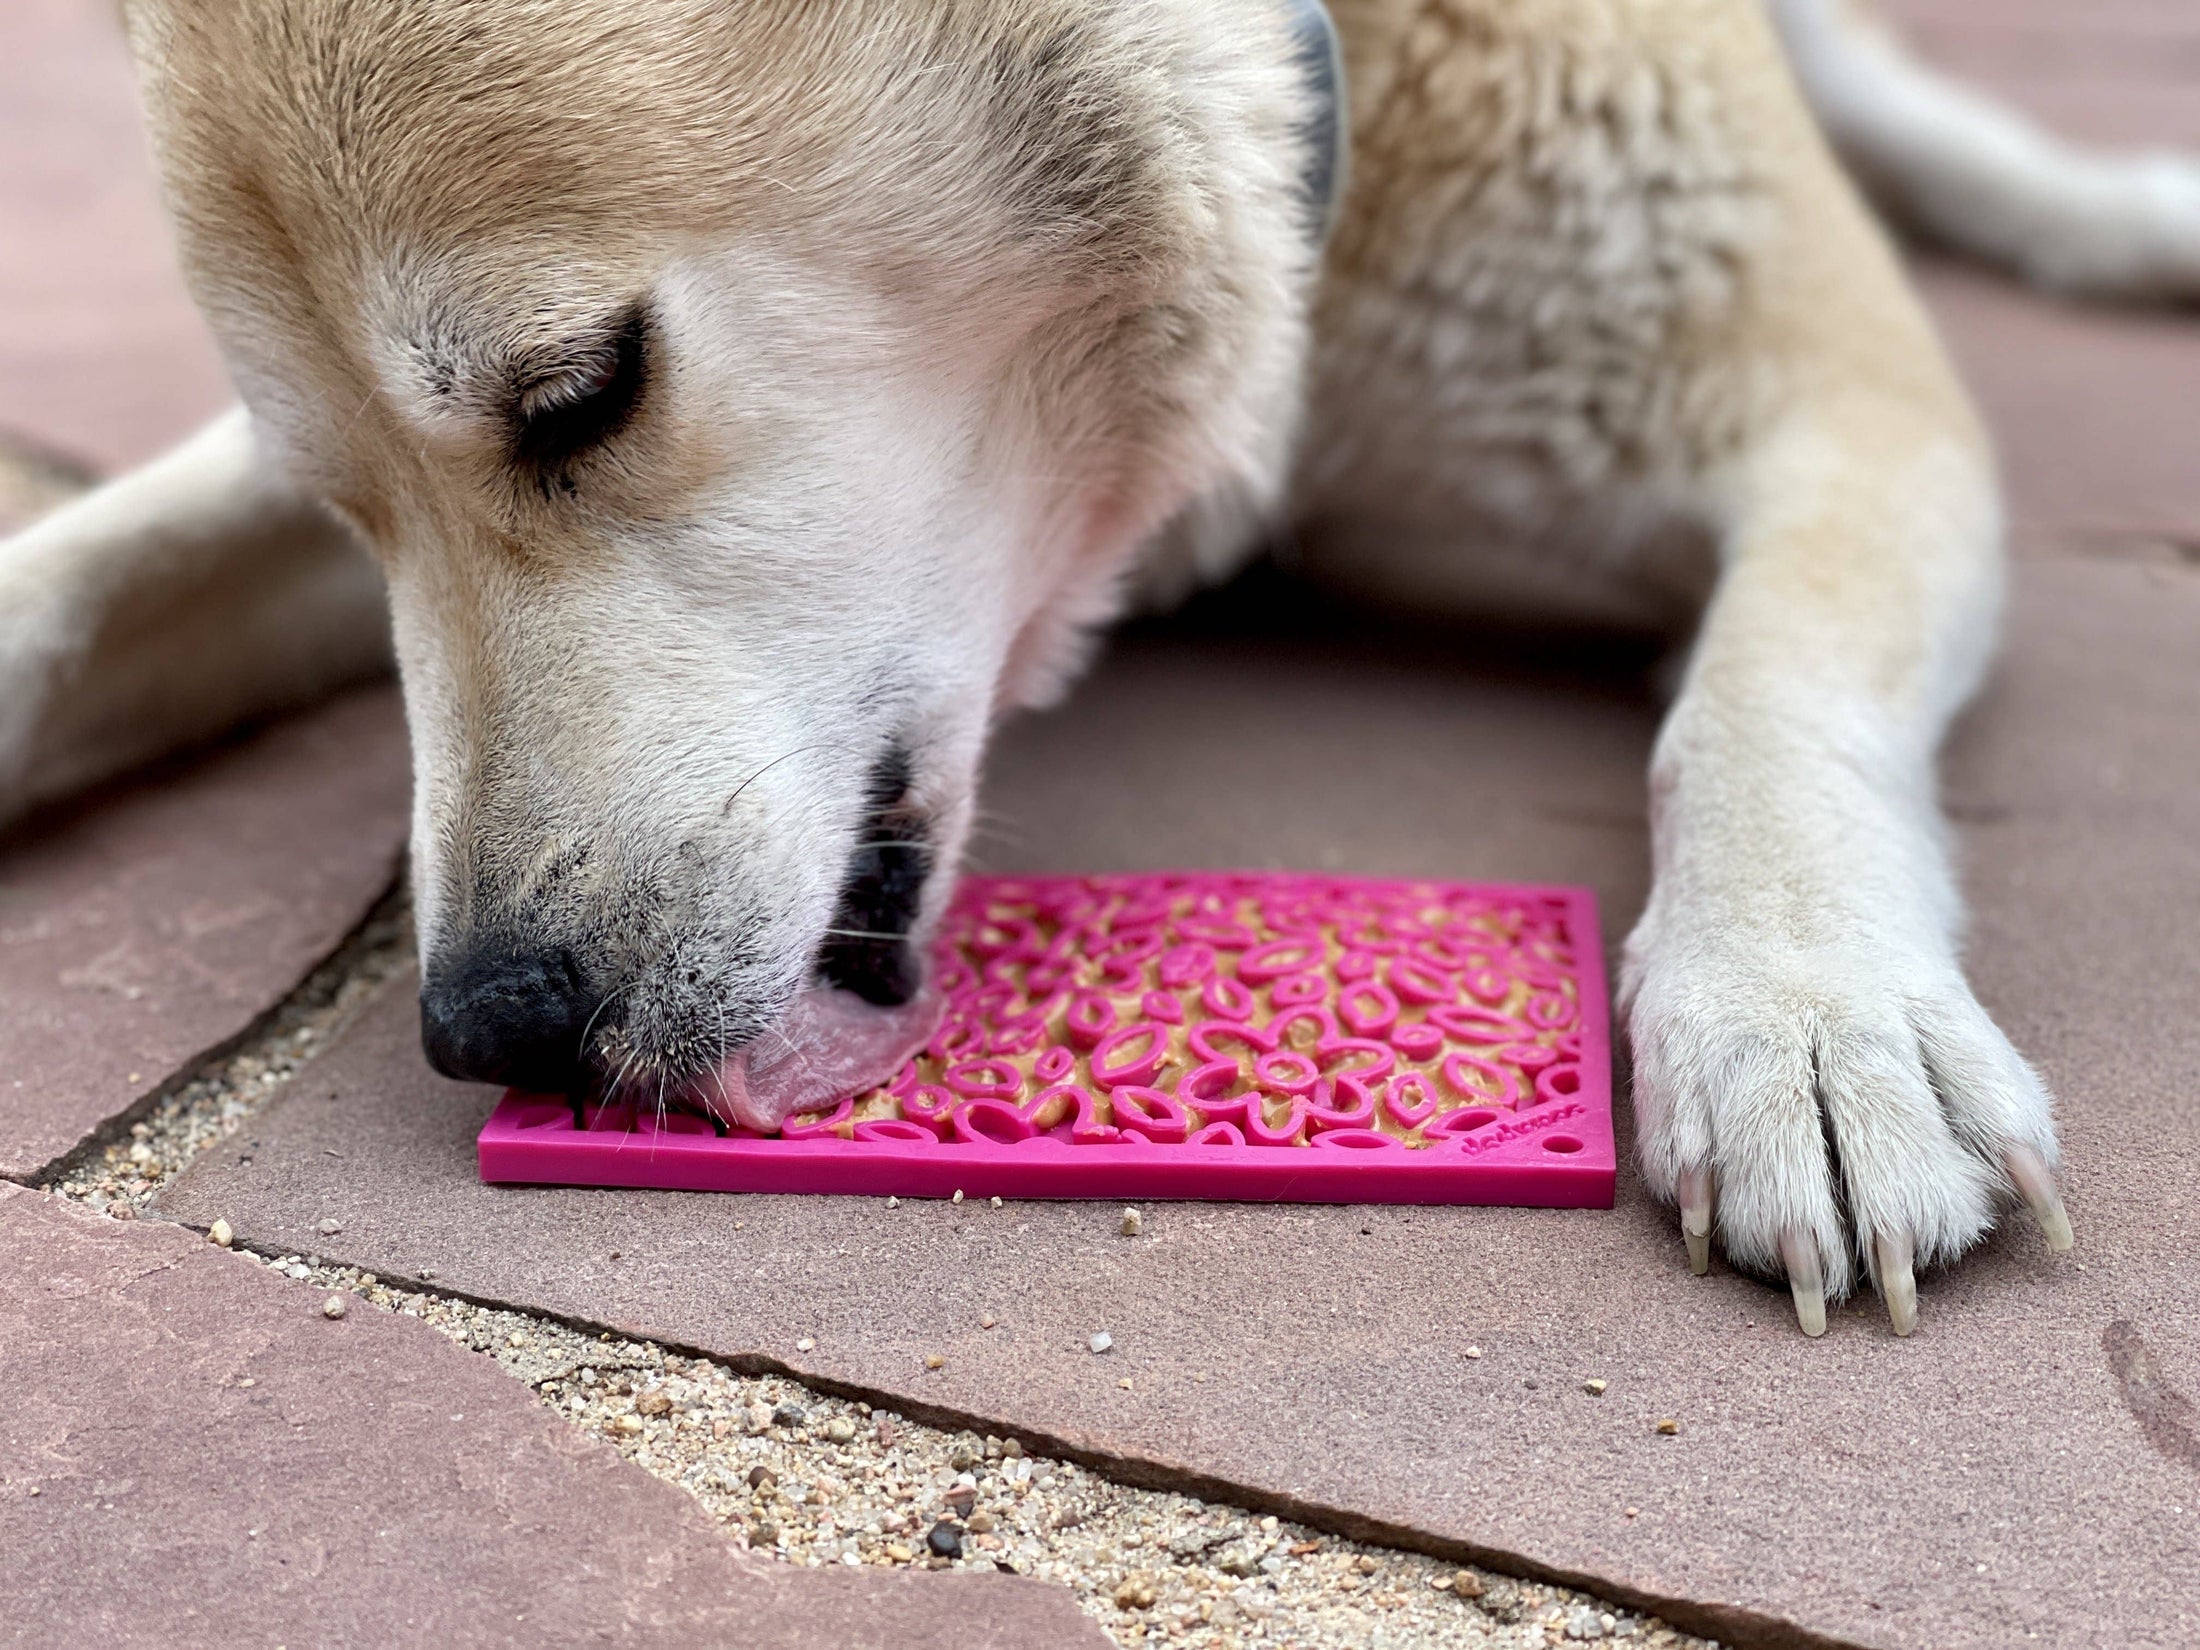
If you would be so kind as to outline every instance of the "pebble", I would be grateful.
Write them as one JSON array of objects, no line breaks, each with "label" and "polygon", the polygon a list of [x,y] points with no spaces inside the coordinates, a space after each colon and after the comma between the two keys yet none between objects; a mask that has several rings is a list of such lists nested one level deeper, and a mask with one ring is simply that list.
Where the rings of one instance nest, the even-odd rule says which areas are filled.
[{"label": "pebble", "polygon": [[331,1217],[322,1219],[317,1226],[318,1233],[323,1236],[333,1236],[339,1234],[343,1229],[341,1223],[336,1218]]},{"label": "pebble", "polygon": [[331,1319],[343,1319],[347,1312],[347,1304],[343,1295],[331,1295],[324,1300],[321,1308],[322,1316]]},{"label": "pebble", "polygon": [[1126,1207],[1122,1210],[1119,1227],[1120,1234],[1125,1237],[1138,1237],[1142,1230],[1142,1213],[1137,1207]]},{"label": "pebble", "polygon": [[1125,1579],[1117,1588],[1113,1596],[1118,1610],[1150,1609],[1157,1601],[1157,1590],[1151,1579],[1144,1576],[1133,1576]]},{"label": "pebble", "polygon": [[996,1326],[998,1320],[990,1315],[981,1316],[980,1324],[981,1329],[989,1330]]},{"label": "pebble", "polygon": [[623,1435],[632,1436],[642,1433],[645,1429],[645,1423],[638,1415],[628,1414],[617,1417],[612,1423],[613,1430]]},{"label": "pebble", "polygon": [[750,1526],[749,1539],[752,1547],[767,1547],[777,1543],[779,1532],[777,1525],[768,1520],[759,1520]]},{"label": "pebble", "polygon": [[761,1465],[752,1468],[746,1477],[746,1481],[752,1490],[762,1492],[774,1487],[778,1481],[770,1469]]},{"label": "pebble", "polygon": [[801,1427],[807,1419],[807,1413],[801,1406],[790,1401],[783,1401],[770,1411],[769,1419],[772,1424],[789,1428]]},{"label": "pebble", "polygon": [[751,1435],[764,1433],[772,1425],[773,1413],[770,1406],[760,1401],[750,1402],[746,1408],[744,1418],[747,1430]]},{"label": "pebble", "polygon": [[1003,1208],[1003,1200],[998,1196],[994,1196],[989,1199],[990,1208],[997,1210]]},{"label": "pebble", "polygon": [[955,1524],[946,1520],[941,1520],[933,1525],[926,1538],[926,1546],[935,1555],[945,1558],[956,1558],[962,1555],[961,1533]]},{"label": "pebble", "polygon": [[1599,1378],[1593,1378],[1584,1382],[1583,1390],[1590,1396],[1602,1396],[1607,1390],[1609,1384],[1607,1380]]},{"label": "pebble", "polygon": [[1450,1592],[1462,1599],[1480,1598],[1485,1590],[1484,1584],[1474,1572],[1461,1569],[1450,1578]]},{"label": "pebble", "polygon": [[814,1338],[802,1337],[795,1343],[797,1352],[807,1353],[815,1349]]},{"label": "pebble", "polygon": [[1470,1345],[1463,1354],[1468,1360],[1479,1360],[1484,1355],[1479,1347]]},{"label": "pebble", "polygon": [[849,1419],[842,1417],[829,1422],[827,1429],[827,1438],[835,1444],[845,1444],[851,1442],[855,1435],[855,1426]]},{"label": "pebble", "polygon": [[642,1394],[636,1401],[635,1407],[638,1413],[645,1416],[663,1416],[670,1413],[673,1406],[669,1395],[660,1391],[653,1391]]},{"label": "pebble", "polygon": [[989,1512],[978,1510],[968,1515],[966,1522],[968,1527],[973,1533],[982,1534],[992,1533],[996,1526],[995,1520]]},{"label": "pebble", "polygon": [[217,1217],[208,1229],[207,1237],[210,1242],[225,1249],[231,1247],[233,1240],[233,1231],[226,1219]]},{"label": "pebble", "polygon": [[1104,1354],[1110,1351],[1114,1345],[1111,1334],[1100,1332],[1091,1336],[1088,1344],[1093,1354]]}]

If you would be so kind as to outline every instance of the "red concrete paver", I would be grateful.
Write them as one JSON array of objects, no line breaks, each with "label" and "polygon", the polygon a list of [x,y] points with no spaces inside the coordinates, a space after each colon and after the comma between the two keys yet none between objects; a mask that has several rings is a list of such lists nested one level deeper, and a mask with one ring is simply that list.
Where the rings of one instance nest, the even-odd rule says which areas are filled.
[{"label": "red concrete paver", "polygon": [[2200,13],[2185,0],[1884,0],[1873,8],[1894,22],[1922,57],[1968,84],[1991,91],[2059,133],[2091,143],[2130,148],[2200,147],[2200,103],[2192,94],[2200,79]]},{"label": "red concrete paver", "polygon": [[[1669,1216],[1627,1175],[1613,1213],[1151,1206],[1141,1241],[1118,1237],[1112,1205],[981,1205],[485,1188],[474,1178],[471,1139],[494,1094],[437,1080],[419,1063],[414,1012],[401,985],[235,1146],[214,1149],[163,1198],[165,1209],[276,1245],[335,1244],[347,1261],[722,1353],[754,1355],[1036,1436],[1435,1535],[1673,1610],[1731,1641],[1794,1644],[1796,1635],[1933,1650],[2026,1643],[2182,1647],[2200,1637],[2200,1482],[2178,1395],[2200,1394],[2200,1321],[2188,1309],[2200,1118],[2188,1103],[2200,1032],[2188,1011],[2200,834],[2199,575],[2178,563],[2055,556],[2023,566],[2012,660],[1957,744],[1950,785],[1978,905],[1974,969],[1985,998],[2062,1094],[2078,1254],[2057,1265],[2022,1227],[1927,1287],[1918,1336],[1897,1342],[1868,1304],[1841,1311],[1823,1343],[1796,1334],[1785,1296],[1724,1273],[1690,1278]],[[1641,891],[1640,775],[1649,717],[1621,701],[1452,682],[1445,693],[1318,646],[1276,651],[1185,638],[1124,648],[1065,710],[1012,735],[988,805],[1025,846],[992,854],[999,869],[1316,859],[1357,840],[1348,869],[1582,878],[1606,889],[1611,932],[1623,933]],[[1227,808],[1180,783],[1186,707],[1226,729]],[[1117,1350],[1098,1360],[1085,1339],[1104,1328]]]},{"label": "red concrete paver", "polygon": [[718,1644],[815,1650],[1058,1650],[1109,1642],[1066,1592],[1003,1576],[815,1571],[742,1559],[690,1498],[557,1419],[520,1384],[419,1321],[361,1306],[338,1322],[319,1314],[321,1296],[163,1222],[109,1222],[59,1199],[0,1184],[0,1571],[0,1645],[35,1646]]},{"label": "red concrete paver", "polygon": [[230,746],[36,817],[0,839],[0,1138],[0,1176],[27,1180],[205,1051],[230,1040],[278,1002],[353,928],[394,879],[407,828],[408,752],[394,688],[364,688]]},{"label": "red concrete paver", "polygon": [[178,275],[137,112],[136,91],[113,0],[9,0],[0,7],[0,428],[13,428],[106,469],[122,468],[165,448],[233,399],[226,374]]},{"label": "red concrete paver", "polygon": [[[2133,533],[2200,538],[2200,435],[2194,434],[2200,401],[2200,325],[2188,314],[2078,306],[2036,297],[2003,278],[1942,259],[1921,259],[1923,289],[2000,442],[2014,523],[2021,535]],[[2074,139],[2126,149],[2200,148],[2200,8],[2177,0],[1894,0],[1886,8],[1927,58]]]},{"label": "red concrete paver", "polygon": [[[1966,381],[1987,417],[1998,444],[2014,535],[2022,543],[2080,536],[2151,536],[2200,543],[2200,320],[2161,311],[2088,309],[2042,299],[1987,273],[1931,261],[1920,270],[1923,289]],[[2200,106],[2200,81],[2189,95]]]}]

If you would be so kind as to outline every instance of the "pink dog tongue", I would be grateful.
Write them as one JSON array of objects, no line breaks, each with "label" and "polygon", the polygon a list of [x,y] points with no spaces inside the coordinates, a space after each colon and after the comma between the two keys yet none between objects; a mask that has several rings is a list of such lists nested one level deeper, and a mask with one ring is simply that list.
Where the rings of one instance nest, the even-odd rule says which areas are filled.
[{"label": "pink dog tongue", "polygon": [[786,1119],[888,1081],[933,1035],[945,1006],[943,1000],[929,992],[898,1008],[878,1008],[845,991],[812,986],[796,998],[775,1031],[726,1061],[720,1070],[718,1088],[738,1123],[761,1132],[777,1131]]}]

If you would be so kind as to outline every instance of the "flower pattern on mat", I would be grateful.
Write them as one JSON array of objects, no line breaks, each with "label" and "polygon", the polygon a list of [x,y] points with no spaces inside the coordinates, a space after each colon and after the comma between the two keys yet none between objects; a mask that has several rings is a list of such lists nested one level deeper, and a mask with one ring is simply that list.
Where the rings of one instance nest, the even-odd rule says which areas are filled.
[{"label": "flower pattern on mat", "polygon": [[887,1085],[787,1123],[785,1137],[1008,1145],[1045,1138],[1080,1145],[1427,1146],[1454,1140],[1579,1093],[1581,989],[1564,897],[1427,882],[1379,882],[1262,872],[969,880],[947,914],[937,946],[935,983],[946,1009],[933,1041]]}]

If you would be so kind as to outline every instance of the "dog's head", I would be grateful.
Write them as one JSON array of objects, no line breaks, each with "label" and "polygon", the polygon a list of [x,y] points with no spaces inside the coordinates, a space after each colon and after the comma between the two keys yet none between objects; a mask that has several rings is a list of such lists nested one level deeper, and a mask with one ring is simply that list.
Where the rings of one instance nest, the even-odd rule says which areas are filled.
[{"label": "dog's head", "polygon": [[189,278],[259,424],[297,476],[353,524],[386,569],[416,755],[415,867],[429,1051],[452,1074],[550,1087],[605,1081],[706,1101],[761,1125],[826,1082],[806,1057],[825,1040],[874,1064],[899,1059],[919,1025],[922,936],[964,843],[989,720],[1059,684],[1139,544],[1201,497],[1273,495],[1292,421],[1310,261],[1299,184],[1305,88],[1276,5],[988,0],[132,0],[131,27]]}]

